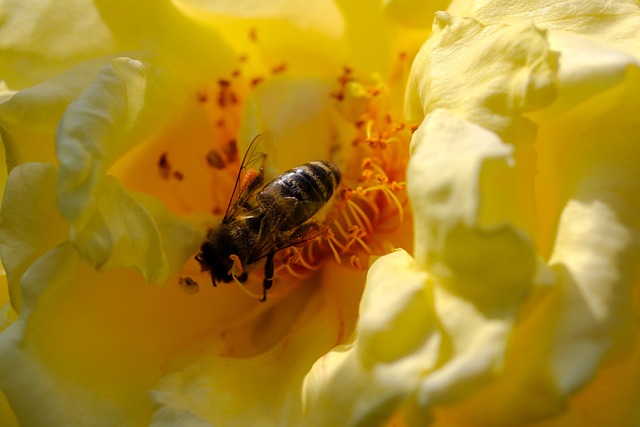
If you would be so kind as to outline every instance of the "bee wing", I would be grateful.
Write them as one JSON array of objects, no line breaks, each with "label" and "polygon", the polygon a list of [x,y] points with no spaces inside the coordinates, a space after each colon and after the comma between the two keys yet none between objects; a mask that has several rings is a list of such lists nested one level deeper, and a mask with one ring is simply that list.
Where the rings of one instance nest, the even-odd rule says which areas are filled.
[{"label": "bee wing", "polygon": [[266,159],[266,154],[258,149],[263,135],[257,135],[250,144],[242,160],[232,194],[224,217],[223,222],[227,222],[236,215],[239,209],[243,208],[247,200],[253,196],[262,185],[264,181],[264,167]]},{"label": "bee wing", "polygon": [[279,223],[278,219],[272,219],[270,223],[271,225],[269,230],[264,231],[259,240],[261,245],[255,252],[255,257],[250,260],[250,263],[256,262],[270,254],[289,247],[305,243],[313,240],[320,236],[329,226],[325,224],[320,224],[313,220],[313,219],[301,225],[290,230],[282,231],[277,225],[272,226]]}]

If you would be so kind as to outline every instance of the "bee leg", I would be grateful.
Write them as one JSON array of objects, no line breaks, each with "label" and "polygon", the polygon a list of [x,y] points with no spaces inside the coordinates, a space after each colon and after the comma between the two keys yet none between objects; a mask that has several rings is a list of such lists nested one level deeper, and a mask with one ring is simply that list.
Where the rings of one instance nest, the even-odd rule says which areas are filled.
[{"label": "bee leg", "polygon": [[266,296],[267,290],[271,288],[273,282],[274,272],[274,257],[275,253],[270,253],[272,254],[267,255],[265,266],[265,276],[263,282],[263,296],[260,301],[266,301]]}]

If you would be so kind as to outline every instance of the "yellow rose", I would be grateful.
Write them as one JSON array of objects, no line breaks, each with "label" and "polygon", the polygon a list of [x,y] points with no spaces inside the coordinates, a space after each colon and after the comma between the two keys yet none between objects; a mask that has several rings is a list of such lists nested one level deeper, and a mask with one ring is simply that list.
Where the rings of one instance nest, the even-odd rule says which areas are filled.
[{"label": "yellow rose", "polygon": [[332,351],[315,364],[304,385],[307,408],[335,407],[317,425],[393,425],[480,426],[534,426],[637,425],[640,421],[640,366],[638,260],[640,256],[640,130],[638,123],[640,76],[640,8],[636,2],[462,1],[435,15],[434,32],[414,60],[405,104],[409,121],[421,123],[412,140],[407,186],[414,212],[414,256],[401,251],[380,258],[370,269],[353,341]]},{"label": "yellow rose", "polygon": [[[412,2],[389,2],[385,5],[321,1],[308,5],[293,1],[259,5],[254,2],[143,1],[133,2],[5,1],[2,10],[0,69],[6,84],[0,93],[0,135],[2,139],[0,254],[6,273],[0,285],[0,424],[38,426],[103,425],[302,425],[315,416],[303,407],[302,383],[313,363],[352,334],[369,259],[411,244],[411,216],[404,183],[412,128],[402,115],[403,93],[412,59],[428,31],[422,23],[431,22],[433,10],[426,7],[411,17]],[[281,171],[310,160],[331,159],[342,168],[342,185],[321,218],[333,220],[328,231],[305,247],[278,252],[275,284],[264,304],[248,297],[234,285],[211,286],[211,280],[194,259],[209,227],[216,227],[227,207],[244,151],[255,136],[261,134],[270,165]],[[244,292],[258,294],[261,286],[261,265],[255,266]]]}]

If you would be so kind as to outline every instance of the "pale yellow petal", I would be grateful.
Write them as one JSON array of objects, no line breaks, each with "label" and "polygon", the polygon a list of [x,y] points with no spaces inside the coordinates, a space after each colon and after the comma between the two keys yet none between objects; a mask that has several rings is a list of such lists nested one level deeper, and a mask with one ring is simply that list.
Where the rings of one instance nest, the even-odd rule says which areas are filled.
[{"label": "pale yellow petal", "polygon": [[0,126],[8,171],[19,164],[27,162],[54,162],[56,158],[54,140],[57,125],[65,110],[72,101],[76,98],[95,76],[104,61],[100,60],[82,64],[44,82],[12,94],[0,104]]},{"label": "pale yellow petal", "polygon": [[11,305],[10,301],[9,286],[5,269],[0,261],[0,333],[16,320],[17,314]]},{"label": "pale yellow petal", "polygon": [[[153,426],[168,426],[180,421],[188,425],[220,425],[231,426],[259,425],[263,426],[290,425],[306,425],[311,419],[302,413],[300,390],[304,376],[315,361],[334,346],[344,341],[353,329],[355,321],[354,309],[362,288],[362,274],[346,272],[344,267],[334,266],[282,295],[282,286],[275,288],[269,298],[270,303],[256,307],[255,302],[221,325],[220,340],[213,339],[217,334],[194,344],[175,359],[190,361],[175,372],[166,376],[152,392],[152,397],[158,408],[153,419]],[[220,285],[215,291],[224,289]],[[257,346],[247,348],[247,344]]]},{"label": "pale yellow petal", "polygon": [[[126,397],[126,393],[114,391],[114,384],[126,384],[123,376],[118,377],[113,373],[127,366],[129,362],[121,364],[112,356],[119,354],[131,354],[132,346],[115,348],[113,342],[102,341],[103,346],[101,354],[94,339],[89,345],[79,334],[86,325],[82,322],[64,325],[64,316],[52,317],[46,315],[46,306],[59,295],[60,291],[68,287],[76,272],[77,257],[71,245],[63,245],[47,253],[32,265],[23,280],[24,308],[19,319],[0,335],[0,388],[4,391],[20,425],[41,426],[64,425],[81,425],[88,422],[94,425],[112,425],[125,423],[127,418],[142,419],[149,406],[137,399],[129,403],[128,407],[118,400]],[[99,376],[98,371],[88,374],[91,370],[101,365],[100,358],[107,358],[109,363],[103,364]],[[81,384],[88,381],[97,381],[91,388]],[[68,312],[72,317],[78,314],[77,308]],[[77,350],[79,345],[83,346],[82,352],[74,354],[73,349]],[[94,337],[99,333],[95,327],[90,336]],[[82,286],[98,284],[84,282]],[[104,319],[114,320],[112,316]],[[82,412],[77,408],[86,408]]]},{"label": "pale yellow petal", "polygon": [[255,71],[264,74],[284,64],[288,70],[314,75],[325,75],[344,66],[348,61],[349,48],[342,43],[345,31],[345,23],[339,7],[332,1],[326,0],[303,3],[293,0],[283,0],[266,2],[240,1],[229,2],[198,0],[181,0],[174,2],[182,11],[193,19],[206,22],[214,28],[219,29],[221,37],[237,52],[245,54]]},{"label": "pale yellow petal", "polygon": [[638,39],[640,20],[640,5],[634,0],[593,1],[585,0],[559,2],[552,0],[519,1],[509,0],[478,0],[473,2],[472,15],[484,23],[502,22],[500,23],[533,22],[541,28],[582,34],[610,47],[614,45],[630,52],[634,52],[636,56],[640,53],[640,43]]},{"label": "pale yellow petal", "polygon": [[[534,252],[529,237],[517,228],[518,222],[517,188],[508,185],[498,188],[493,185],[498,181],[508,184],[515,172],[511,146],[503,143],[495,134],[463,120],[444,110],[437,110],[428,116],[414,135],[408,177],[409,192],[414,210],[414,223],[416,242],[414,253],[419,263],[480,303],[500,305],[507,301],[515,302],[527,288],[536,264]],[[502,290],[496,295],[496,287]]]},{"label": "pale yellow petal", "polygon": [[0,391],[0,421],[3,426],[10,427],[20,427],[14,413],[2,391]]},{"label": "pale yellow petal", "polygon": [[119,52],[134,51],[152,51],[159,57],[161,62],[182,65],[185,73],[207,79],[213,76],[228,75],[236,63],[237,55],[222,38],[217,28],[212,28],[203,24],[201,17],[190,17],[183,12],[173,0],[144,0],[124,3],[107,0],[102,0],[94,2],[104,22],[116,41]]},{"label": "pale yellow petal", "polygon": [[[545,161],[554,162],[562,158],[567,158],[566,168],[552,173],[550,169],[544,168],[547,180],[553,176],[563,184],[558,193],[562,208],[558,220],[555,243],[549,262],[564,273],[567,283],[572,284],[573,291],[568,293],[565,307],[562,311],[563,321],[557,338],[553,369],[562,390],[569,392],[586,380],[612,341],[625,340],[633,324],[633,290],[640,280],[636,262],[640,255],[638,244],[640,237],[640,170],[636,161],[640,156],[636,116],[639,106],[640,70],[631,69],[628,78],[614,89],[593,98],[542,131],[540,152]],[[554,145],[553,153],[548,151]],[[572,356],[579,354],[579,360]]]},{"label": "pale yellow petal", "polygon": [[264,147],[269,154],[269,160],[280,172],[309,161],[320,159],[335,159],[336,153],[340,148],[336,142],[336,135],[342,131],[339,127],[344,121],[335,113],[330,95],[332,87],[329,83],[317,79],[282,77],[274,78],[263,84],[250,94],[246,102],[240,134],[240,142],[251,141],[255,135],[262,135]]},{"label": "pale yellow petal", "polygon": [[434,35],[423,47],[414,61],[406,94],[406,110],[410,122],[420,122],[425,115],[437,108],[445,108],[470,121],[483,126],[497,133],[507,142],[530,142],[535,129],[521,114],[549,104],[555,95],[556,56],[550,49],[544,32],[530,23],[515,24],[511,26],[497,25],[485,25],[471,18],[457,18],[440,11],[436,16]]},{"label": "pale yellow petal", "polygon": [[406,252],[398,251],[378,259],[370,269],[360,308],[360,319],[352,343],[337,347],[317,361],[305,378],[304,389],[304,409],[309,425],[361,426],[378,424],[391,416],[414,391],[424,373],[434,369],[438,362],[440,338],[433,315],[433,302],[428,281],[428,275],[420,269]]},{"label": "pale yellow petal", "polygon": [[[164,127],[163,119],[170,120],[168,114],[181,106],[181,98],[189,94],[185,91],[181,92],[173,80],[162,70],[129,59],[119,59],[111,62],[91,85],[70,105],[61,122],[57,136],[57,153],[61,164],[58,176],[58,193],[60,210],[71,226],[71,239],[77,246],[85,261],[98,268],[133,267],[142,271],[146,278],[155,283],[162,283],[184,262],[186,253],[194,253],[202,234],[176,218],[169,220],[172,226],[187,232],[182,234],[180,239],[163,242],[158,225],[148,211],[128,194],[116,178],[105,175],[110,167],[121,157]],[[178,255],[169,266],[167,255],[175,245]],[[170,217],[153,207],[164,222]]]},{"label": "pale yellow petal", "polygon": [[96,200],[92,214],[80,232],[74,235],[74,244],[80,248],[83,260],[101,270],[119,267],[129,267],[138,269],[149,282],[161,284],[180,269],[186,260],[195,252],[204,238],[204,230],[199,230],[170,213],[157,201],[145,198],[140,202],[130,195],[114,177],[106,176],[96,188]]},{"label": "pale yellow petal", "polygon": [[7,161],[5,147],[3,139],[0,133],[0,202],[2,201],[4,193],[8,175]]},{"label": "pale yellow petal", "polygon": [[242,303],[257,304],[230,286],[227,293],[202,283],[199,293],[186,293],[180,285],[178,277],[173,277],[165,287],[150,286],[137,271],[117,269],[99,272],[83,263],[72,245],[64,244],[44,255],[32,264],[21,280],[24,305],[19,318],[0,335],[0,388],[4,390],[21,425],[45,426],[60,425],[149,425],[154,409],[147,393],[167,372],[181,366],[185,359],[175,358],[186,348],[198,346],[203,338],[218,336],[220,328],[229,327],[229,319],[236,319],[244,312],[241,304],[233,305],[233,294],[240,294]]},{"label": "pale yellow petal", "polygon": [[384,0],[383,3],[389,16],[408,26],[415,27],[430,28],[433,22],[433,16],[436,11],[445,10],[449,4],[451,0],[433,0],[429,1],[415,0]]},{"label": "pale yellow petal", "polygon": [[635,344],[633,350],[611,355],[604,360],[593,381],[578,392],[569,403],[569,410],[550,420],[535,424],[535,427],[578,427],[588,425],[603,425],[634,426],[640,423],[640,374],[640,337],[637,333],[632,339]]},{"label": "pale yellow petal", "polygon": [[392,43],[392,30],[388,22],[383,9],[378,1],[370,0],[358,2],[354,2],[347,0],[337,0],[336,2],[340,8],[345,20],[346,28],[345,40],[349,49],[349,65],[363,72],[385,75],[391,71],[391,67],[396,58],[394,56],[394,47]]},{"label": "pale yellow petal", "polygon": [[34,261],[48,251],[66,240],[68,227],[57,209],[56,190],[56,168],[50,164],[28,163],[13,169],[9,176],[0,215],[0,256],[7,273],[11,303],[15,310],[21,310],[20,281],[24,273]]},{"label": "pale yellow petal", "polygon": [[[633,425],[639,414],[628,409],[639,391],[622,380],[620,389],[608,383],[621,412],[614,413],[603,407],[608,397],[578,391],[595,378],[594,388],[607,388],[599,370],[637,377],[637,370],[630,366],[629,353],[637,335],[637,307],[638,271],[639,211],[638,138],[636,114],[638,110],[638,67],[631,41],[613,47],[613,41],[627,30],[634,17],[608,8],[621,6],[625,2],[609,2],[601,5],[602,21],[597,23],[593,13],[567,20],[569,3],[534,2],[535,15],[548,6],[549,15],[540,14],[532,18],[551,48],[558,50],[557,76],[552,65],[547,70],[558,95],[556,102],[533,95],[531,109],[519,109],[516,103],[506,110],[517,119],[522,112],[540,126],[536,134],[521,126],[514,134],[502,132],[489,113],[477,122],[463,107],[482,99],[487,90],[455,94],[443,105],[451,111],[494,131],[510,142],[528,141],[535,149],[535,155],[523,155],[522,144],[515,143],[511,161],[484,161],[484,182],[470,199],[487,211],[475,217],[479,227],[506,220],[533,248],[496,240],[496,247],[519,254],[508,269],[497,266],[498,255],[477,242],[466,246],[472,256],[462,264],[467,268],[487,252],[496,256],[483,262],[498,276],[487,276],[487,283],[499,284],[499,270],[522,276],[504,276],[510,281],[524,283],[520,308],[517,297],[510,302],[519,313],[506,345],[494,342],[503,361],[493,380],[466,399],[436,410],[437,425],[521,425],[561,414],[568,407],[570,411],[548,425],[585,425],[591,411],[596,419],[614,418],[621,425]],[[436,140],[441,132],[442,148],[431,147],[422,181],[426,190],[434,182],[433,196],[422,209],[434,217],[443,200],[455,200],[441,183],[448,169],[456,168],[454,175],[462,178],[470,168],[462,161],[454,163],[446,154],[464,139],[464,133],[455,131],[457,118],[450,116],[439,127],[423,125],[426,141]],[[476,2],[478,14],[490,10],[506,16],[501,22],[509,22],[510,28],[530,22],[529,3],[508,1],[513,10],[504,7],[507,2]],[[434,237],[441,221],[427,222],[427,227],[421,226],[420,204],[416,205],[417,242],[421,241],[420,233],[428,232],[427,247],[439,247],[445,239]],[[436,301],[445,323],[453,323],[466,312],[442,299]],[[463,161],[487,141],[476,132],[476,141],[452,156]],[[423,61],[414,67],[415,75],[430,74],[437,81],[436,62]],[[485,300],[482,295],[460,291],[461,277],[456,277],[454,288],[480,308]],[[431,110],[429,93],[413,98],[414,106],[428,114]],[[465,348],[472,344],[463,338],[474,328],[461,328],[453,334]],[[473,203],[461,198],[461,213],[452,213],[453,218],[462,216]],[[494,304],[505,304],[502,291],[490,297]],[[437,60],[433,46],[427,44],[422,52]],[[621,22],[608,32],[603,22]],[[450,269],[432,270],[449,278]],[[584,33],[580,35],[558,30],[563,27]],[[519,77],[517,69],[499,75]],[[455,383],[443,383],[448,390],[455,391]],[[416,245],[416,256],[421,260],[420,243]],[[479,84],[469,73],[468,84]],[[490,20],[484,14],[481,23],[487,25]],[[506,321],[505,311],[496,317]],[[636,9],[637,5],[628,3],[624,7]],[[489,346],[475,350],[481,355]],[[474,49],[473,41],[463,47]],[[446,99],[446,92],[434,99]],[[436,251],[440,257],[448,251]],[[414,136],[420,138],[422,127]],[[438,218],[448,219],[443,212]]]},{"label": "pale yellow petal", "polygon": [[108,54],[113,47],[114,41],[93,3],[82,0],[54,0],[50,1],[28,0],[6,0],[0,7],[0,20],[3,24],[0,28],[0,75],[15,89],[24,88],[52,77],[80,62]]},{"label": "pale yellow petal", "polygon": [[[165,86],[169,83],[166,73],[162,76],[162,71],[134,60],[119,58],[106,65],[97,77],[67,109],[59,125],[56,140],[57,155],[60,162],[59,183],[59,193],[61,208],[64,216],[76,226],[82,227],[88,216],[95,186],[113,163],[122,155],[161,128],[161,124],[168,111],[162,107],[168,99]],[[173,102],[181,103],[179,99]]]}]

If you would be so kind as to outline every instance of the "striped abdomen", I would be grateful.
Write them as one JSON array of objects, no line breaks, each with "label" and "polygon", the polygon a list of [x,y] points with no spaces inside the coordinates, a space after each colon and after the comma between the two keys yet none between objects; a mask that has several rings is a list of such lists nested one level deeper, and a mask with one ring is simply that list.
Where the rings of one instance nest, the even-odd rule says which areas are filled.
[{"label": "striped abdomen", "polygon": [[283,230],[288,230],[303,224],[322,208],[329,200],[340,181],[341,175],[339,169],[334,164],[324,161],[313,161],[288,170],[265,185],[256,197],[264,212],[273,218],[274,225]]}]

